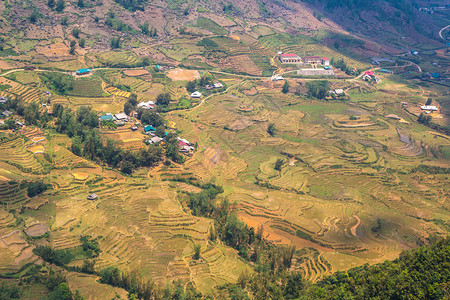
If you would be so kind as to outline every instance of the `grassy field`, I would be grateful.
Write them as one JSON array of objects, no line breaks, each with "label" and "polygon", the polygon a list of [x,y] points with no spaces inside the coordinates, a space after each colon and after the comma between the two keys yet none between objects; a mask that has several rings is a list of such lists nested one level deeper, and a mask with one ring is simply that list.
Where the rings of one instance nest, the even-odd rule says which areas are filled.
[{"label": "grassy field", "polygon": [[84,97],[101,97],[104,93],[103,89],[102,88],[102,81],[100,78],[96,77],[93,78],[90,77],[86,78],[80,78],[74,81],[73,91],[70,91],[70,95]]}]

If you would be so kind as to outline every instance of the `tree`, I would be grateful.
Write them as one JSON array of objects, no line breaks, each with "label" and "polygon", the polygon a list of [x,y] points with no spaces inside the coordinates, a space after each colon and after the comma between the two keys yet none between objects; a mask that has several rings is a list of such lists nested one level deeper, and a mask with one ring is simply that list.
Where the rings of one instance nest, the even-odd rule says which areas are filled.
[{"label": "tree", "polygon": [[267,132],[272,136],[276,135],[275,134],[276,129],[274,123],[270,123],[268,126]]},{"label": "tree", "polygon": [[121,169],[121,173],[122,172],[129,175],[134,171],[132,170],[136,167],[130,161],[124,160],[126,161],[122,161]]},{"label": "tree", "polygon": [[60,283],[57,289],[49,294],[49,299],[62,300],[72,300],[72,296],[73,296],[67,283],[65,282],[61,282],[63,283]]},{"label": "tree", "polygon": [[79,37],[79,35],[81,31],[79,28],[73,28],[72,33],[72,34],[77,40]]},{"label": "tree", "polygon": [[82,272],[85,273],[90,274],[94,274],[95,272],[95,268],[94,270],[95,264],[95,260],[89,260],[85,259],[83,262],[82,268]]},{"label": "tree", "polygon": [[85,4],[84,5],[84,0],[78,0],[77,5],[79,8],[84,8]]},{"label": "tree", "polygon": [[130,114],[134,108],[132,104],[131,103],[127,101],[124,105],[124,112],[125,114],[130,115]]},{"label": "tree", "polygon": [[61,25],[66,26],[68,25],[68,18],[69,17],[65,16],[61,18]]},{"label": "tree", "polygon": [[200,244],[194,244],[194,253],[193,258],[194,260],[198,260],[200,258],[201,246]]},{"label": "tree", "polygon": [[287,94],[289,92],[289,88],[290,86],[288,81],[286,79],[282,89],[282,93]]},{"label": "tree", "polygon": [[76,46],[76,42],[73,40],[71,40],[70,43],[70,47],[69,54],[74,55],[75,53]]},{"label": "tree", "polygon": [[157,104],[163,106],[168,106],[170,104],[171,98],[170,94],[168,93],[162,93],[157,96],[156,101]]},{"label": "tree", "polygon": [[274,169],[278,171],[281,171],[281,167],[283,166],[284,162],[284,160],[279,158],[278,158],[275,164]]},{"label": "tree", "polygon": [[85,38],[81,38],[78,43],[81,48],[84,48],[85,46]]},{"label": "tree", "polygon": [[65,6],[65,4],[64,0],[57,0],[56,5],[56,11],[61,12],[64,10]]},{"label": "tree", "polygon": [[196,88],[196,82],[195,80],[193,81],[189,81],[186,85],[186,90],[190,93],[191,93],[195,92]]},{"label": "tree", "polygon": [[52,9],[55,7],[55,0],[48,0],[47,3],[48,7]]},{"label": "tree", "polygon": [[37,20],[39,16],[39,12],[35,9],[34,9],[29,18],[31,23],[35,23]]},{"label": "tree", "polygon": [[306,83],[306,86],[308,90],[308,96],[313,97],[320,99],[324,99],[327,96],[328,92],[328,82],[326,81],[310,81]]},{"label": "tree", "polygon": [[162,125],[161,125],[157,127],[155,133],[155,135],[160,137],[164,137],[165,133],[165,127]]},{"label": "tree", "polygon": [[127,101],[134,107],[138,104],[137,98],[137,94],[136,93],[132,93],[128,99]]},{"label": "tree", "polygon": [[113,49],[117,49],[121,47],[121,44],[120,37],[113,37],[110,42],[111,46]]},{"label": "tree", "polygon": [[149,23],[147,22],[143,23],[145,24],[140,25],[141,30],[144,35],[149,35],[150,33],[149,27]]}]

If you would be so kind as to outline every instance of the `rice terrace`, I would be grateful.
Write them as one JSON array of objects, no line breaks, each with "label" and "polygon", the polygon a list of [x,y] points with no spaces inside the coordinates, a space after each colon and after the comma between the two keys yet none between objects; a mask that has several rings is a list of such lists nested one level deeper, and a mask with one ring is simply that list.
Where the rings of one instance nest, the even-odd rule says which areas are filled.
[{"label": "rice terrace", "polygon": [[292,1],[259,0],[222,2],[202,1],[49,0],[44,2],[13,0],[0,3],[0,299],[449,299],[450,163],[450,19],[448,2],[380,0],[374,7],[356,0]]}]

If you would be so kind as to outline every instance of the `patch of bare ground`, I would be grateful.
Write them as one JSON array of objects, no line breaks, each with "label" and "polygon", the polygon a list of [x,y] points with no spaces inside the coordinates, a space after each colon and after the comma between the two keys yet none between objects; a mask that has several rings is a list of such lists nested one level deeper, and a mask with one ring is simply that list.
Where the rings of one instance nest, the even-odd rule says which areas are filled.
[{"label": "patch of bare ground", "polygon": [[173,69],[175,70],[170,70],[167,75],[167,77],[168,77],[174,81],[185,81],[183,80],[192,81],[200,78],[200,75],[198,71],[196,70],[191,70]]},{"label": "patch of bare ground", "polygon": [[150,73],[146,70],[142,69],[140,70],[124,70],[123,73],[128,76],[135,77],[146,75],[147,75]]},{"label": "patch of bare ground", "polygon": [[43,55],[49,59],[56,60],[62,60],[67,59],[72,57],[69,53],[69,48],[66,44],[59,42],[60,43],[49,44],[51,45],[40,46],[36,46],[36,50],[38,53]]}]

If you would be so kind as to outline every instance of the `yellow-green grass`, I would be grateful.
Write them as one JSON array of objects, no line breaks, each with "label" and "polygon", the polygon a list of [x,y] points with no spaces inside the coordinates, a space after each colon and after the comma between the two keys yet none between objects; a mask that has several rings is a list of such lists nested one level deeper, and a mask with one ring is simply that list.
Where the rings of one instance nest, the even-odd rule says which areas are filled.
[{"label": "yellow-green grass", "polygon": [[105,52],[97,55],[98,60],[104,64],[112,66],[119,66],[130,67],[137,66],[140,62],[140,60],[136,54],[131,51],[108,51],[110,52]]},{"label": "yellow-green grass", "polygon": [[83,97],[101,97],[104,93],[102,87],[102,81],[101,79],[97,77],[93,78],[87,77],[89,78],[80,78],[75,80],[74,83],[73,89],[74,90],[70,91],[70,95],[78,96]]},{"label": "yellow-green grass", "polygon": [[31,172],[35,172],[39,173],[43,171],[42,165],[38,161],[34,155],[26,150],[30,142],[26,142],[22,137],[19,136],[14,139],[8,142],[0,144],[0,160],[7,163],[15,166],[21,169],[22,171],[30,173]]}]

